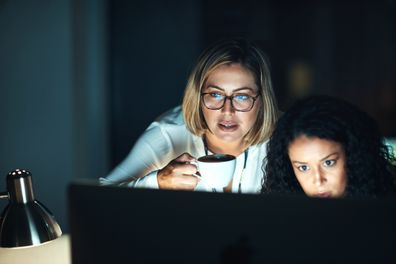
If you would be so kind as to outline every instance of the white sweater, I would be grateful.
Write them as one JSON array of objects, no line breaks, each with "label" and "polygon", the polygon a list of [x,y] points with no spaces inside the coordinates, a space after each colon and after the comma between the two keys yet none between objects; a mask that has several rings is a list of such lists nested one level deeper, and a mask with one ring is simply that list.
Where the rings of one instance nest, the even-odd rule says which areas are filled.
[{"label": "white sweater", "polygon": [[[195,136],[189,131],[184,123],[180,105],[163,114],[147,128],[138,140],[128,155],[107,177],[99,179],[101,184],[106,185],[114,184],[119,185],[126,185],[132,187],[151,188],[158,189],[157,172],[182,153],[187,152],[196,158],[205,155],[204,145],[201,137]],[[263,173],[262,165],[266,154],[266,144],[255,145],[248,148],[248,157],[245,170],[243,170],[245,152],[238,156],[235,170],[233,178],[232,192],[238,192],[239,184],[242,193],[256,193],[260,192],[262,183]],[[210,191],[204,189],[198,184],[196,190],[205,191]]]}]

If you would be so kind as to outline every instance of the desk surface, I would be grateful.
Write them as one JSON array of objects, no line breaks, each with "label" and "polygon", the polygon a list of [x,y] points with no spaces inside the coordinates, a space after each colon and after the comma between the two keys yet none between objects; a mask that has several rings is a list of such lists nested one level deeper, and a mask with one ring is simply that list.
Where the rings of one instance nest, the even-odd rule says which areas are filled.
[{"label": "desk surface", "polygon": [[70,264],[71,262],[70,239],[69,235],[65,234],[59,238],[51,242],[38,246],[34,247],[20,248],[0,248],[0,264],[17,264],[21,263],[26,264],[32,264],[36,263],[47,264]]}]

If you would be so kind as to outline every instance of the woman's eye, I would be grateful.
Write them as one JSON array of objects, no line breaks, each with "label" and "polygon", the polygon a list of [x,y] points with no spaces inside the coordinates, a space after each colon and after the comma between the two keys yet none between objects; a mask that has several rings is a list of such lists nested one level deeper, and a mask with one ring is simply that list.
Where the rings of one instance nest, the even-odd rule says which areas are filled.
[{"label": "woman's eye", "polygon": [[299,171],[304,172],[310,169],[309,168],[307,165],[302,165],[297,167]]},{"label": "woman's eye", "polygon": [[244,101],[249,100],[250,96],[245,94],[238,94],[233,96],[234,100],[240,101]]},{"label": "woman's eye", "polygon": [[224,95],[220,93],[218,93],[212,92],[214,93],[210,93],[210,96],[215,99],[220,100],[222,100],[224,97]]},{"label": "woman's eye", "polygon": [[326,167],[330,167],[334,165],[336,162],[335,160],[326,160],[324,163],[324,164]]}]

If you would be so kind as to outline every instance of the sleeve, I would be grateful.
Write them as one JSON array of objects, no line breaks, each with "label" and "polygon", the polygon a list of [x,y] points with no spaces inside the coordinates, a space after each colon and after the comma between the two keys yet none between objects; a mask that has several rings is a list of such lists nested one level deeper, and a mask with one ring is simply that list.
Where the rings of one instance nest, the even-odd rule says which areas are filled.
[{"label": "sleeve", "polygon": [[131,182],[128,186],[133,187],[140,188],[144,188],[159,189],[159,187],[157,179],[158,170],[156,170],[143,177],[139,178],[136,180]]},{"label": "sleeve", "polygon": [[133,187],[158,188],[157,175],[158,170],[165,166],[171,159],[171,156],[173,152],[170,139],[160,126],[153,123],[142,135],[138,140],[128,155],[109,175],[104,178],[100,178],[99,181],[102,185],[117,185]]}]

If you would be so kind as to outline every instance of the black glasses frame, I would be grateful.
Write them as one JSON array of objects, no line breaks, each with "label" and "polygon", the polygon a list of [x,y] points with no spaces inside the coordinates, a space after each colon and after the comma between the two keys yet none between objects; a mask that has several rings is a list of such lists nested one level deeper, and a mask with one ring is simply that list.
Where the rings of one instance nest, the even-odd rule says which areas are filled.
[{"label": "black glasses frame", "polygon": [[221,106],[215,108],[211,108],[207,106],[204,99],[202,98],[207,94],[213,94],[211,93],[201,93],[201,99],[205,107],[210,110],[218,110],[223,108],[227,99],[229,99],[231,103],[231,107],[236,111],[241,112],[249,112],[254,106],[255,102],[260,95],[259,93],[256,97],[250,96],[248,97],[251,97],[253,100],[253,102],[250,108],[245,110],[239,110],[234,107],[233,101],[234,97],[238,96],[239,95],[224,96],[223,102],[221,105]]}]

